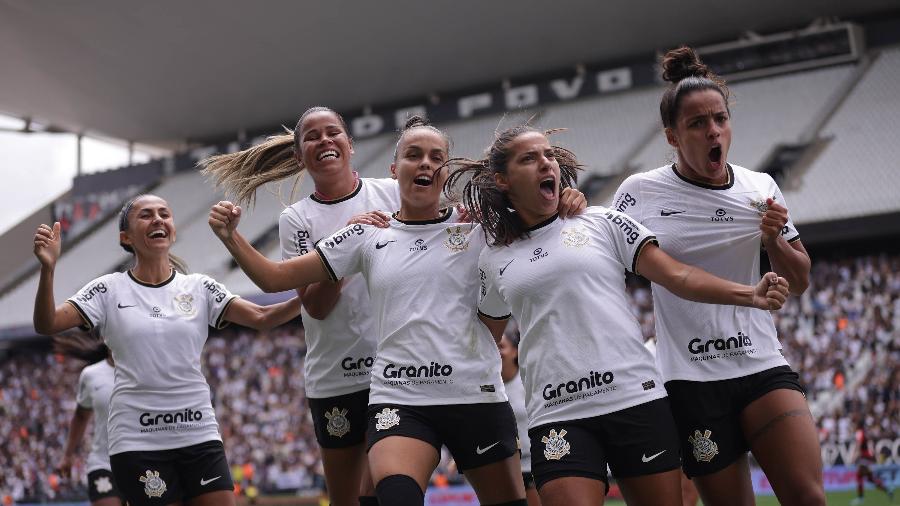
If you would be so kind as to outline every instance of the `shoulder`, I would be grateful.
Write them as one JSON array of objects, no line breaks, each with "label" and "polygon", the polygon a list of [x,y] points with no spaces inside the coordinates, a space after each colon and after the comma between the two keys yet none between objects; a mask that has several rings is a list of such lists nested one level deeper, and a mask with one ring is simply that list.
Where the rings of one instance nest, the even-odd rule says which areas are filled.
[{"label": "shoulder", "polygon": [[323,239],[319,242],[317,247],[334,248],[348,246],[348,247],[355,243],[362,243],[372,237],[376,237],[380,235],[386,230],[391,230],[381,228],[366,224],[351,224],[339,230],[330,236]]},{"label": "shoulder", "polygon": [[361,178],[361,180],[365,186],[375,189],[386,191],[397,192],[399,189],[397,181],[392,178]]},{"label": "shoulder", "polygon": [[306,215],[306,210],[308,207],[311,200],[307,197],[286,207],[279,215],[279,223],[300,223],[303,221],[302,217]]}]

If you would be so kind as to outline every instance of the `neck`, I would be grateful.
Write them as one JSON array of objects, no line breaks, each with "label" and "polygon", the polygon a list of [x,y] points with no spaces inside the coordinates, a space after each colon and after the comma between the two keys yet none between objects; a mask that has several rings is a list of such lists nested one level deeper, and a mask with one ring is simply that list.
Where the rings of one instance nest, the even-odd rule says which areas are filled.
[{"label": "neck", "polygon": [[517,214],[518,214],[527,228],[530,228],[549,219],[555,215],[557,211],[550,212],[545,214],[536,213],[528,210],[522,210],[516,209]]},{"label": "neck", "polygon": [[716,186],[726,184],[728,181],[728,175],[727,164],[723,164],[721,170],[715,174],[709,175],[702,174],[683,162],[679,158],[679,162],[676,169],[681,175],[690,180],[699,183]]},{"label": "neck", "polygon": [[416,206],[408,202],[401,199],[401,208],[397,215],[398,219],[409,221],[416,221],[431,220],[440,216],[440,211],[439,202],[435,202],[424,206]]},{"label": "neck", "polygon": [[156,256],[152,258],[144,258],[136,257],[135,265],[131,270],[133,276],[144,283],[151,284],[158,284],[168,279],[172,273],[172,267],[167,256]]},{"label": "neck", "polygon": [[358,182],[358,176],[355,171],[347,170],[330,175],[326,174],[318,176],[315,180],[315,193],[317,197],[323,200],[337,200],[350,194],[356,189]]}]

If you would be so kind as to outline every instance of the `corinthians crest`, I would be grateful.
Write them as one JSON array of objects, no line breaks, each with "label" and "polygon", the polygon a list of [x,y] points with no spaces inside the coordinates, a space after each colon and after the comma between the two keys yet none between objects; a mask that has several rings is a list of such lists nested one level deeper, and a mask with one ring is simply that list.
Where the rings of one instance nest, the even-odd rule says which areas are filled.
[{"label": "corinthians crest", "polygon": [[108,476],[101,476],[94,481],[94,485],[97,492],[102,494],[105,493],[110,492],[113,488],[112,484]]},{"label": "corinthians crest", "polygon": [[547,460],[559,460],[564,456],[570,453],[570,443],[565,440],[564,437],[568,432],[562,428],[558,434],[555,429],[550,429],[549,436],[543,436],[541,441],[545,444],[544,455]]},{"label": "corinthians crest", "polygon": [[765,214],[768,209],[768,205],[765,198],[762,197],[758,199],[751,199],[749,204],[751,208],[753,208],[761,215]]},{"label": "corinthians crest", "polygon": [[349,432],[350,426],[348,418],[346,417],[348,410],[344,409],[339,410],[339,407],[333,407],[331,412],[326,412],[325,416],[328,420],[326,428],[330,436],[341,437]]},{"label": "corinthians crest", "polygon": [[400,424],[400,418],[397,414],[398,409],[386,408],[375,415],[377,419],[376,426],[376,431],[385,430]]},{"label": "corinthians crest", "polygon": [[448,236],[443,243],[451,252],[458,252],[468,250],[469,243],[466,231],[463,230],[471,227],[459,225],[457,226],[448,227],[445,231],[447,232]]},{"label": "corinthians crest", "polygon": [[710,462],[718,453],[718,445],[710,439],[712,433],[710,430],[706,430],[701,434],[700,430],[695,430],[694,435],[688,437],[688,441],[692,444],[694,458],[699,462]]},{"label": "corinthians crest", "polygon": [[178,311],[183,314],[187,316],[191,316],[196,313],[196,309],[193,305],[193,296],[189,294],[180,294],[174,298],[175,306]]},{"label": "corinthians crest", "polygon": [[563,245],[572,248],[579,248],[588,243],[589,239],[588,235],[586,233],[584,228],[580,226],[575,226],[564,229],[561,233]]},{"label": "corinthians crest", "polygon": [[165,481],[159,477],[159,472],[157,471],[145,470],[145,476],[140,476],[138,481],[145,483],[144,492],[149,497],[161,497],[166,491],[167,487]]}]

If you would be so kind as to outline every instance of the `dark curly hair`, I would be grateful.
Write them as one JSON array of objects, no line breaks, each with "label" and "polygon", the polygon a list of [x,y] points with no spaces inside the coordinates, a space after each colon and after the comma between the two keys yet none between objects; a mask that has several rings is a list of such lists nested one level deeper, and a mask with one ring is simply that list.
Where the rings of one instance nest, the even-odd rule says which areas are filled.
[{"label": "dark curly hair", "polygon": [[728,107],[730,92],[725,82],[714,73],[709,67],[702,63],[695,51],[686,45],[669,51],[663,56],[661,64],[663,80],[671,83],[663,94],[660,104],[660,113],[664,128],[673,128],[676,124],[681,100],[686,96],[695,92],[710,89],[719,92],[725,101],[726,107]]}]

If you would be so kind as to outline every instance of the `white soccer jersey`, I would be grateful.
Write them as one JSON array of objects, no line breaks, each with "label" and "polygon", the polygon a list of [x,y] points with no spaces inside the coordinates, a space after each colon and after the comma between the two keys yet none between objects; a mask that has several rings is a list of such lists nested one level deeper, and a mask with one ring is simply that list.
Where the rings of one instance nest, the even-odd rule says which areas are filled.
[{"label": "white soccer jersey", "polygon": [[221,440],[210,397],[210,389],[201,371],[200,357],[211,326],[220,327],[225,310],[235,297],[213,279],[201,274],[184,275],[173,271],[172,277],[157,285],[146,284],[133,277],[129,271],[104,275],[92,281],[68,300],[92,327],[97,327],[111,351],[115,362],[115,383],[110,401],[108,427],[109,455],[130,451],[180,448],[212,440]]},{"label": "white soccer jersey", "polygon": [[633,271],[642,246],[654,239],[651,232],[622,214],[602,207],[588,207],[582,215],[562,220],[555,217],[530,229],[530,237],[516,241],[510,245],[486,248],[482,253],[480,263],[483,281],[479,309],[485,315],[496,316],[511,312],[519,325],[521,336],[519,351],[520,372],[525,385],[529,427],[607,414],[666,396],[652,357],[644,346],[640,327],[630,309],[625,286],[625,269]]},{"label": "white soccer jersey", "polygon": [[107,422],[109,411],[109,403],[114,383],[114,367],[106,360],[102,360],[85,368],[80,372],[76,402],[82,408],[92,410],[93,414],[93,429],[91,449],[86,462],[88,473],[100,469],[111,470],[108,449]]},{"label": "white soccer jersey", "polygon": [[[787,207],[779,188],[769,175],[729,165],[727,183],[720,186],[705,185],[687,180],[670,165],[631,176],[617,190],[613,206],[656,232],[661,249],[679,261],[699,267],[719,277],[743,284],[756,285],[760,279],[761,219],[768,197]],[[774,367],[785,365],[771,313],[753,308],[697,303],[680,298],[659,285],[652,285],[658,351],[657,360],[665,380],[713,381],[749,375]],[[781,234],[787,241],[794,241],[800,236],[790,219]]]},{"label": "white soccer jersey", "polygon": [[[328,316],[321,320],[311,318],[303,307],[301,313],[304,324],[307,352],[304,366],[306,395],[311,398],[323,398],[347,394],[368,388],[375,350],[376,334],[369,296],[364,278],[357,273],[346,277],[338,301]],[[341,200],[323,201],[312,195],[286,208],[280,216],[279,225],[283,260],[309,252],[317,242],[346,226],[349,219],[364,212],[380,210],[390,213],[400,207],[398,186],[395,180],[361,178],[355,192]]]},{"label": "white soccer jersey", "polygon": [[378,340],[369,404],[392,403],[408,405],[437,405],[500,402],[507,400],[500,375],[499,351],[489,331],[477,316],[478,255],[485,242],[479,227],[453,222],[457,212],[450,210],[434,221],[402,222],[392,218],[388,229],[359,224],[347,227],[315,246],[334,280],[359,271],[367,281]]},{"label": "white soccer jersey", "polygon": [[528,418],[526,408],[526,397],[524,384],[518,372],[512,379],[504,384],[508,399],[515,416],[518,433],[518,438],[521,455],[521,468],[523,472],[531,472],[531,463],[530,440],[528,434]]}]

